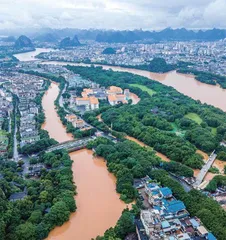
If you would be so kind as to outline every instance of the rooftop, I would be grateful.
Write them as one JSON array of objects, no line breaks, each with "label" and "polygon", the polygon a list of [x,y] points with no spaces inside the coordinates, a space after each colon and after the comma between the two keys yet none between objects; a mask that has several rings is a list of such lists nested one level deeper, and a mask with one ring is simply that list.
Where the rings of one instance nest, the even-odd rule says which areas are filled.
[{"label": "rooftop", "polygon": [[178,200],[174,200],[169,202],[168,202],[167,206],[165,206],[167,211],[171,213],[178,213],[176,212],[181,211],[185,209],[186,208],[183,202]]},{"label": "rooftop", "polygon": [[168,187],[164,187],[159,189],[160,193],[164,196],[162,197],[167,197],[172,195],[172,193],[171,189],[168,188]]}]

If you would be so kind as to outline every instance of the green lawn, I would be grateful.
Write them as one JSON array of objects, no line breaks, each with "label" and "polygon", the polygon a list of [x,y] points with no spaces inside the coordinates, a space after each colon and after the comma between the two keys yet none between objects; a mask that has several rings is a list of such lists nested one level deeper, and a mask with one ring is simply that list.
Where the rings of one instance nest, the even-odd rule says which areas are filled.
[{"label": "green lawn", "polygon": [[211,130],[212,134],[216,136],[217,134],[217,128],[213,128],[213,126]]},{"label": "green lawn", "polygon": [[0,144],[1,142],[0,148],[2,148],[3,146],[3,149],[5,145],[6,147],[8,144],[7,132],[2,130],[0,130]]},{"label": "green lawn", "polygon": [[172,132],[176,134],[177,136],[184,137],[184,136],[186,132],[186,131],[179,129],[177,125],[174,123],[171,124],[173,128]]},{"label": "green lawn", "polygon": [[130,84],[130,86],[140,88],[141,90],[146,92],[151,96],[156,93],[155,91],[143,85],[137,84]]},{"label": "green lawn", "polygon": [[4,136],[7,135],[7,132],[2,130],[0,130],[0,136]]},{"label": "green lawn", "polygon": [[200,125],[202,123],[202,119],[200,118],[198,114],[194,113],[189,113],[185,115],[185,119],[186,118],[190,119],[194,121],[198,124]]}]

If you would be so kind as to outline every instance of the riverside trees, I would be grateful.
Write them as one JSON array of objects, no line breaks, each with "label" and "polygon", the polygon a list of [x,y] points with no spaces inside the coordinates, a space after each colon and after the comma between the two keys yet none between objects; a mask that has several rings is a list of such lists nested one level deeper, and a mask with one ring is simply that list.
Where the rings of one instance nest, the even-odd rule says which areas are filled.
[{"label": "riverside trees", "polygon": [[[116,85],[124,89],[128,88],[132,92],[137,94],[142,100],[136,105],[120,105],[102,110],[101,109],[96,112],[96,117],[101,111],[103,121],[108,127],[112,126],[113,130],[125,133],[142,141],[156,150],[164,154],[171,159],[187,165],[190,167],[201,168],[202,164],[202,157],[196,153],[197,148],[209,153],[216,149],[222,159],[226,159],[226,148],[220,146],[220,142],[226,138],[226,129],[225,125],[226,119],[226,113],[216,108],[192,99],[178,92],[171,87],[165,86],[159,83],[140,76],[128,73],[114,72],[110,70],[106,71],[99,67],[89,67],[67,66],[68,69],[73,71],[88,79],[95,81],[103,86],[108,87],[112,85]],[[134,86],[134,84],[145,85],[156,93],[151,96],[146,92]],[[99,124],[103,130],[105,128],[103,124],[95,120],[95,113],[86,118],[92,125]],[[196,114],[201,120],[201,124],[185,116],[190,113]]]},{"label": "riverside trees", "polygon": [[[186,207],[192,216],[198,216],[207,228],[214,233],[217,239],[224,240],[226,237],[225,225],[226,221],[226,217],[225,212],[217,202],[196,190],[192,190],[187,193],[179,183],[170,177],[168,173],[163,169],[159,170],[158,168],[163,164],[163,168],[173,172],[176,171],[180,171],[179,175],[182,174],[188,174],[193,175],[192,170],[179,168],[178,163],[162,163],[160,159],[154,155],[154,152],[148,148],[144,148],[133,142],[126,140],[115,144],[107,139],[99,138],[89,143],[88,148],[95,148],[96,154],[105,157],[109,171],[113,173],[117,178],[116,189],[121,195],[121,199],[127,202],[130,202],[137,197],[137,193],[133,186],[133,179],[137,177],[137,173],[133,168],[139,168],[139,177],[143,177],[147,175],[161,183],[161,185],[171,188],[175,197],[181,200],[185,203]],[[113,237],[113,239],[124,239],[125,235],[126,234],[130,233],[133,225],[129,225],[131,215],[127,214],[120,220],[124,219],[125,223],[119,229],[117,224],[115,228],[107,231],[104,236],[96,239],[101,240],[110,239],[107,237]],[[136,213],[129,213],[134,217]]]},{"label": "riverside trees", "polygon": [[[40,179],[33,180],[20,178],[16,172],[15,163],[10,161],[0,164],[0,172],[2,176],[0,180],[0,239],[5,240],[20,240],[24,239],[35,240],[40,240],[46,238],[50,230],[57,226],[61,225],[69,219],[70,213],[76,211],[76,206],[74,198],[75,192],[75,187],[73,183],[73,179],[71,167],[72,161],[66,152],[62,151],[57,151],[51,154],[42,154],[38,160],[42,162],[48,162],[51,157],[51,166],[54,166],[54,163],[58,162],[57,167],[49,168],[49,170],[42,170]],[[27,196],[23,199],[19,201],[9,201],[9,198],[12,193],[23,191],[24,187],[26,187]]]}]

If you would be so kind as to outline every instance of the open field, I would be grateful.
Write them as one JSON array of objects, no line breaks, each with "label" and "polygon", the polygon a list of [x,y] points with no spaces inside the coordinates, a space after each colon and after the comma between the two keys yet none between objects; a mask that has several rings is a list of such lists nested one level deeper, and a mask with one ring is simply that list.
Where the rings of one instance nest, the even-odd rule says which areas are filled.
[{"label": "open field", "polygon": [[202,119],[200,118],[198,114],[194,113],[189,113],[185,115],[185,119],[186,118],[190,119],[194,121],[198,124],[201,124],[202,123]]},{"label": "open field", "polygon": [[141,90],[146,92],[151,96],[156,93],[155,91],[143,85],[137,84],[130,84],[130,86],[136,87],[141,89]]}]

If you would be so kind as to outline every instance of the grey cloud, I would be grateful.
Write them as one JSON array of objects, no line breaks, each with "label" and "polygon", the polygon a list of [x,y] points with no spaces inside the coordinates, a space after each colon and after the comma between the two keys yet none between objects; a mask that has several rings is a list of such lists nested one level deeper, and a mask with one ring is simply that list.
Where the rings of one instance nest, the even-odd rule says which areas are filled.
[{"label": "grey cloud", "polygon": [[142,28],[147,29],[159,29],[171,26],[174,28],[180,27],[195,28],[208,28],[217,27],[226,28],[226,0],[138,0],[56,0],[19,0],[19,5],[17,0],[0,0],[0,29],[6,28],[29,27],[48,27],[61,28],[65,27],[86,28],[103,28],[126,29]]}]

